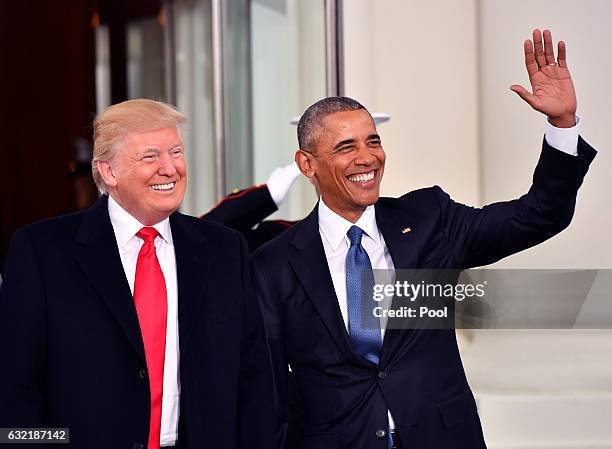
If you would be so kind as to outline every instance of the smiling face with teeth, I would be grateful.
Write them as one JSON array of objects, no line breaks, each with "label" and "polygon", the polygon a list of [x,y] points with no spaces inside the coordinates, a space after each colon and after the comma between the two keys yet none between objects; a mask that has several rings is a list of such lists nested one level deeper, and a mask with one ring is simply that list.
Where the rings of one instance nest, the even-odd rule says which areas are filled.
[{"label": "smiling face with teeth", "polygon": [[329,114],[322,119],[322,126],[311,151],[299,150],[296,154],[296,161],[302,172],[309,178],[316,178],[323,200],[327,206],[339,215],[354,223],[359,219],[366,207],[373,204],[378,200],[380,184],[383,175],[385,162],[385,154],[372,117],[365,109],[360,109]]},{"label": "smiling face with teeth", "polygon": [[159,223],[179,208],[184,196],[186,184],[186,169],[183,143],[176,128],[166,128],[130,134],[124,140],[111,161],[99,164],[100,173],[107,185],[109,194],[127,211],[144,225],[149,226]]}]

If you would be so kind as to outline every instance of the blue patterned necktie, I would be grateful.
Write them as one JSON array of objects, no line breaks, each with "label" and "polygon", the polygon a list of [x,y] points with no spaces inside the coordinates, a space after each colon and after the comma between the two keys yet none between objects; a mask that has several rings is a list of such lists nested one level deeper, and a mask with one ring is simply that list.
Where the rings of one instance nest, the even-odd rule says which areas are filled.
[{"label": "blue patterned necktie", "polygon": [[[363,230],[356,226],[352,226],[347,233],[350,242],[350,246],[346,258],[346,286],[349,321],[349,338],[354,352],[375,364],[379,363],[382,340],[379,319],[372,314],[376,303],[373,298],[373,290],[374,280],[371,263],[367,253],[361,244]],[[387,448],[392,448],[393,442],[387,422]]]},{"label": "blue patterned necktie", "polygon": [[373,315],[373,310],[376,304],[372,296],[372,290],[374,283],[371,263],[367,253],[361,244],[363,230],[356,226],[352,226],[347,233],[350,242],[350,246],[346,258],[346,286],[349,321],[349,338],[354,352],[375,364],[379,363],[382,340],[379,319]]}]

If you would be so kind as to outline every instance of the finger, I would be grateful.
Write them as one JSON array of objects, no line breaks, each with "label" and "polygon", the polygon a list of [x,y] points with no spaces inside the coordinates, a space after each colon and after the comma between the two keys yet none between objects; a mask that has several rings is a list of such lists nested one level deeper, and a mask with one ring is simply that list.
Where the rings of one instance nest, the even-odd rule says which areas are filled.
[{"label": "finger", "polygon": [[548,30],[544,30],[543,34],[544,46],[544,52],[545,56],[546,64],[553,64],[556,62],[555,59],[551,32]]},{"label": "finger", "polygon": [[535,74],[538,70],[538,65],[537,65],[534,53],[533,45],[531,40],[527,39],[524,43],[525,64],[530,77]]},{"label": "finger", "polygon": [[533,29],[533,38],[535,57],[538,67],[541,68],[545,66],[546,62],[543,49],[542,35],[539,29]]},{"label": "finger", "polygon": [[567,68],[566,53],[566,46],[564,42],[559,40],[558,45],[558,63],[559,67]]},{"label": "finger", "polygon": [[537,105],[539,101],[537,97],[529,92],[523,86],[517,85],[513,85],[509,88],[516,93],[533,108],[536,109],[536,105]]}]

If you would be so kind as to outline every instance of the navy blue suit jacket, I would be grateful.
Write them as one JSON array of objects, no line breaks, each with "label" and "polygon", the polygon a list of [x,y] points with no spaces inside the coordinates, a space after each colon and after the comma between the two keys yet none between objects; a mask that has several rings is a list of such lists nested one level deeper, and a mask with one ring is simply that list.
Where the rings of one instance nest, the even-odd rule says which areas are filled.
[{"label": "navy blue suit jacket", "polygon": [[[485,446],[475,402],[463,369],[453,330],[386,330],[379,366],[353,354],[334,289],[318,227],[318,215],[316,207],[308,217],[263,247],[251,257],[254,280],[261,303],[274,367],[280,444],[290,440],[297,447],[307,449],[387,449],[387,441],[380,430],[387,430],[387,409],[392,413],[404,447],[414,449],[477,449]],[[377,223],[396,268],[461,269],[489,264],[548,239],[569,225],[573,214],[577,191],[596,152],[580,138],[578,157],[568,155],[544,144],[529,192],[516,200],[491,204],[480,209],[456,203],[437,186],[411,192],[400,198],[381,198],[375,205]],[[304,417],[298,426],[289,416],[287,381],[288,363],[292,369],[303,403]],[[412,232],[401,232],[409,226]]]},{"label": "navy blue suit jacket", "polygon": [[[122,266],[107,207],[108,197],[104,196],[87,211],[32,224],[15,233],[7,261],[3,285],[0,294],[0,353],[3,359],[0,374],[0,427],[69,427],[72,448],[127,448],[147,446],[149,425],[150,397],[143,344],[133,299]],[[175,212],[170,218],[177,267],[180,376],[180,435],[187,448],[268,449],[275,444],[272,377],[259,306],[253,293],[248,266],[248,249],[242,237],[235,231]]]}]

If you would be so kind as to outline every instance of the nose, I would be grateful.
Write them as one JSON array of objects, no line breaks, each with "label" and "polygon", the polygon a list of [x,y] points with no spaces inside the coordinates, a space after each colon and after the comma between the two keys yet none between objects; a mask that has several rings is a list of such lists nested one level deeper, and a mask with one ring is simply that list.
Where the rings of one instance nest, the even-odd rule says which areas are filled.
[{"label": "nose", "polygon": [[367,146],[368,145],[360,145],[357,150],[356,156],[354,162],[357,165],[361,165],[368,166],[374,164],[377,159]]},{"label": "nose", "polygon": [[158,170],[158,174],[162,176],[166,176],[170,177],[175,175],[177,171],[176,169],[174,160],[171,155],[166,153],[162,153],[159,160],[160,161],[160,165]]}]

